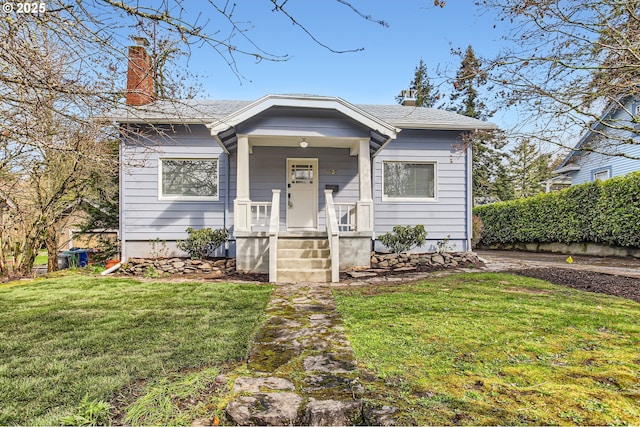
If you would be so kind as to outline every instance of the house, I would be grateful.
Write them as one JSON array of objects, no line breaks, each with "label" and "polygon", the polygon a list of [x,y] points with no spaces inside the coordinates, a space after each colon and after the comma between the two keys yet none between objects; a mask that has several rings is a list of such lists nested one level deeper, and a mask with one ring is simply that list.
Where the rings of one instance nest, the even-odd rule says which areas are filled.
[{"label": "house", "polygon": [[131,47],[127,107],[109,118],[119,124],[124,134],[121,143],[120,233],[122,258],[149,256],[152,241],[160,238],[175,255],[175,241],[186,238],[186,227],[228,228],[231,236],[228,246],[220,249],[220,255],[235,256],[237,270],[269,273],[271,281],[337,281],[339,269],[369,266],[372,248],[384,249],[376,238],[396,225],[424,224],[429,234],[422,251],[435,251],[437,241],[448,238],[448,245],[459,251],[471,250],[471,149],[460,149],[462,132],[496,128],[493,124],[444,111],[398,105],[355,105],[336,97],[309,95],[268,95],[255,101],[153,101],[153,94],[148,92],[149,68],[143,46]]},{"label": "house", "polygon": [[[632,96],[624,97],[608,106],[598,121],[583,135],[574,148],[554,172],[556,176],[552,178],[553,183],[562,182],[576,185],[597,180],[605,180],[615,176],[621,176],[640,169],[640,138],[635,130],[640,128],[640,123],[632,119],[640,117],[640,101]],[[632,143],[621,143],[626,138],[633,141]],[[616,138],[606,138],[614,134]]]}]

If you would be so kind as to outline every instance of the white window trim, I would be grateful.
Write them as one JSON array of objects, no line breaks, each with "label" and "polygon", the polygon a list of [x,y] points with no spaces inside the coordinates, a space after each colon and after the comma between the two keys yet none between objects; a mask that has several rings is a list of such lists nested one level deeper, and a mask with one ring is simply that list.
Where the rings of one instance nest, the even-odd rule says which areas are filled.
[{"label": "white window trim", "polygon": [[[220,187],[219,183],[220,171],[220,163],[218,157],[162,157],[158,159],[158,172],[157,176],[158,180],[158,200],[163,201],[218,201],[220,194]],[[171,195],[163,195],[162,180],[162,164],[165,160],[194,161],[216,161],[216,180],[217,196],[193,196]]]},{"label": "white window trim", "polygon": [[[592,181],[594,182],[598,180],[602,181],[606,181],[612,177],[612,171],[611,167],[606,167],[604,168],[596,169],[592,171]],[[596,178],[596,175],[606,172],[607,175],[606,178]]]},{"label": "white window trim", "polygon": [[[381,187],[381,197],[383,202],[396,202],[400,203],[405,202],[412,202],[429,203],[438,202],[438,181],[439,169],[437,161],[424,161],[408,159],[391,159],[389,160],[382,160],[381,167],[381,174],[382,178]],[[434,197],[390,197],[385,195],[384,190],[385,177],[384,174],[384,163],[399,163],[422,164],[430,164],[434,165]]]}]

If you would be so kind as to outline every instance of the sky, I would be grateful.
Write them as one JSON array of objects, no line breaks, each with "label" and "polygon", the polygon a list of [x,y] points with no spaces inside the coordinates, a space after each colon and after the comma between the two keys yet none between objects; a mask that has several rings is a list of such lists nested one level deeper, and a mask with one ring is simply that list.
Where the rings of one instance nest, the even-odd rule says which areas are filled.
[{"label": "sky", "polygon": [[[287,61],[257,61],[253,57],[236,55],[239,76],[209,48],[193,49],[188,64],[189,70],[202,76],[203,98],[253,100],[268,94],[307,94],[337,96],[355,104],[393,104],[400,91],[408,88],[420,59],[424,59],[434,83],[443,85],[441,91],[448,92],[447,83],[437,79],[436,69],[453,76],[461,60],[450,53],[452,48],[464,49],[471,44],[478,56],[492,56],[498,52],[504,25],[490,13],[480,9],[473,0],[448,0],[443,8],[435,6],[432,0],[354,0],[350,2],[361,13],[389,23],[388,28],[366,20],[337,0],[289,0],[286,4],[287,10],[320,42],[336,50],[364,49],[358,52],[334,53],[319,45],[281,13],[273,12],[272,2],[264,0],[238,0],[234,17],[243,23],[247,35],[263,50],[278,56],[288,55]],[[498,113],[491,121],[503,127],[515,118],[509,113]],[[239,36],[231,42],[242,48],[256,50]],[[207,24],[209,29],[225,26],[214,18]],[[192,0],[185,3],[196,6],[199,2]]]}]

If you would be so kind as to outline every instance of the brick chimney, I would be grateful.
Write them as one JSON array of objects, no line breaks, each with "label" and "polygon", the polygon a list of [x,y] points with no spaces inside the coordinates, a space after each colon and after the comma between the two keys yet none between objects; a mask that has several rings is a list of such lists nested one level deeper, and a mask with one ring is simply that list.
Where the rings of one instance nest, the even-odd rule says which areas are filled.
[{"label": "brick chimney", "polygon": [[417,91],[415,90],[410,89],[408,90],[402,90],[398,98],[400,101],[401,105],[406,106],[416,106],[417,104]]},{"label": "brick chimney", "polygon": [[126,104],[133,106],[140,106],[148,104],[155,100],[154,82],[151,58],[145,49],[150,45],[147,39],[138,37],[132,37],[137,45],[129,47],[127,79]]}]

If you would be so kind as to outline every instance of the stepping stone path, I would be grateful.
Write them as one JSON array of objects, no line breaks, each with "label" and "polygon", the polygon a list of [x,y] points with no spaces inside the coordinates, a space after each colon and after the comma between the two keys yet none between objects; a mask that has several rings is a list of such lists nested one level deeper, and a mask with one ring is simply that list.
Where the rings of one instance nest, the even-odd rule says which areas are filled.
[{"label": "stepping stone path", "polygon": [[359,373],[353,350],[345,336],[340,315],[337,311],[329,285],[312,284],[278,285],[267,306],[267,319],[255,339],[250,354],[248,366],[253,375],[236,378],[233,391],[236,398],[225,407],[228,417],[238,425],[309,425],[320,426],[373,424],[378,425],[394,425],[393,415],[394,407],[366,408],[362,399],[364,390],[359,381]]}]

